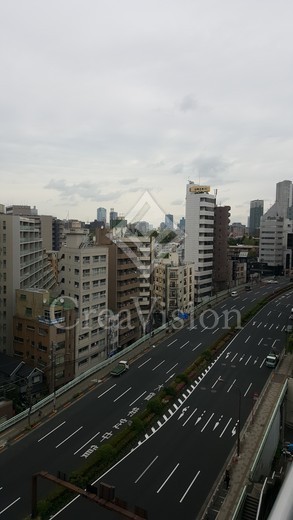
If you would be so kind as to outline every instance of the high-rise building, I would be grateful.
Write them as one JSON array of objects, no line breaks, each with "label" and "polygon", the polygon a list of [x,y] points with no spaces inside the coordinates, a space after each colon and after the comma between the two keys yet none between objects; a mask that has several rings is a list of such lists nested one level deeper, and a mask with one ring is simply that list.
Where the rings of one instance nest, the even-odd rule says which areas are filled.
[{"label": "high-rise building", "polygon": [[186,203],[185,238],[185,261],[188,263],[194,263],[195,303],[199,303],[203,301],[205,297],[211,296],[212,292],[213,253],[214,231],[214,215],[216,199],[214,195],[210,194],[210,186],[205,186],[197,185],[190,181],[186,189]]},{"label": "high-rise building", "polygon": [[107,213],[106,208],[100,207],[97,210],[97,221],[100,223],[104,222],[104,226],[106,225],[107,215]]},{"label": "high-rise building", "polygon": [[168,230],[169,229],[173,230],[174,226],[174,218],[172,214],[166,214],[165,217],[165,226]]},{"label": "high-rise building", "polygon": [[286,273],[290,274],[292,269],[293,254],[292,247],[292,221],[288,218],[292,204],[292,181],[285,180],[276,184],[276,201],[262,217],[260,227],[260,235],[259,256],[260,262],[266,263],[273,271],[277,275],[282,273]]},{"label": "high-rise building", "polygon": [[12,211],[10,214],[4,213],[0,213],[0,350],[8,354],[13,354],[13,316],[15,312],[15,293],[16,289],[36,288],[41,289],[52,289],[56,283],[54,273],[47,255],[44,249],[39,227],[33,217],[14,215]]},{"label": "high-rise building", "polygon": [[118,216],[118,212],[114,211],[114,208],[112,208],[110,209],[109,220],[110,224],[110,228],[113,228],[116,224]]},{"label": "high-rise building", "polygon": [[257,200],[259,199],[250,202],[249,228],[249,234],[254,237],[255,237],[259,236],[260,222],[261,217],[263,216],[264,206],[264,201],[262,200]]}]

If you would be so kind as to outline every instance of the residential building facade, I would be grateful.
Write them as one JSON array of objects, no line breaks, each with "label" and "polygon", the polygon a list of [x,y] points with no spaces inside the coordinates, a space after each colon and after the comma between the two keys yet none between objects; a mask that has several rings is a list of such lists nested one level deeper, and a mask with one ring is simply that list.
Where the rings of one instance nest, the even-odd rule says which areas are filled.
[{"label": "residential building facade", "polygon": [[186,207],[185,230],[185,262],[194,264],[195,303],[200,303],[207,297],[211,296],[213,287],[212,275],[213,271],[213,254],[214,232],[214,220],[215,204],[216,200],[214,195],[210,194],[210,186],[205,186],[197,185],[190,181],[186,189]]},{"label": "residential building facade", "polygon": [[1,213],[0,216],[0,351],[11,355],[13,352],[13,316],[15,312],[15,289],[36,288],[52,290],[56,283],[54,273],[47,255],[44,250],[39,228],[36,224],[34,217],[29,217],[11,214]]},{"label": "residential building facade", "polygon": [[89,235],[84,231],[78,230],[67,234],[66,243],[59,251],[59,286],[62,297],[73,301],[78,311],[78,317],[75,328],[75,377],[108,357],[107,344],[108,276],[108,248],[98,246],[90,240]]}]

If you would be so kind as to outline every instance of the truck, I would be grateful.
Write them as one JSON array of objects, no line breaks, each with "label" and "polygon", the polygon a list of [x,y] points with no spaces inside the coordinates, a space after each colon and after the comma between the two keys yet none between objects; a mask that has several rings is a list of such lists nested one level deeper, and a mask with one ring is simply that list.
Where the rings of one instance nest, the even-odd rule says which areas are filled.
[{"label": "truck", "polygon": [[271,352],[273,353],[269,353],[266,358],[265,363],[266,366],[271,368],[275,368],[277,365],[279,360],[279,356],[277,353]]},{"label": "truck", "polygon": [[122,360],[120,360],[118,364],[111,370],[110,374],[113,376],[119,376],[130,368],[129,367],[128,361]]}]

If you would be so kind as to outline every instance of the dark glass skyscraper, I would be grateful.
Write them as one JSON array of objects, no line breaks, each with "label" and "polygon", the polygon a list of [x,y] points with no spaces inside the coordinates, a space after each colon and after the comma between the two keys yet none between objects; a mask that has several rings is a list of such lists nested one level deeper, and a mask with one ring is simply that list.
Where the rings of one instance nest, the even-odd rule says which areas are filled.
[{"label": "dark glass skyscraper", "polygon": [[263,215],[264,209],[264,201],[262,200],[258,200],[258,199],[250,202],[250,209],[249,230],[249,234],[253,236],[259,236],[260,222],[261,216]]}]

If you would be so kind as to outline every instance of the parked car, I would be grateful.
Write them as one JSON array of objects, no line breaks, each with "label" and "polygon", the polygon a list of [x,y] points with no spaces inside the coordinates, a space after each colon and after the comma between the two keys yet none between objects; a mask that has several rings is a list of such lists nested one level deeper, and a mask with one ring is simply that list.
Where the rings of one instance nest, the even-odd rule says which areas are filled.
[{"label": "parked car", "polygon": [[232,297],[234,297],[238,296],[238,292],[236,291],[232,291],[231,294]]},{"label": "parked car", "polygon": [[245,288],[246,291],[251,291],[251,286],[250,285],[246,285]]}]

